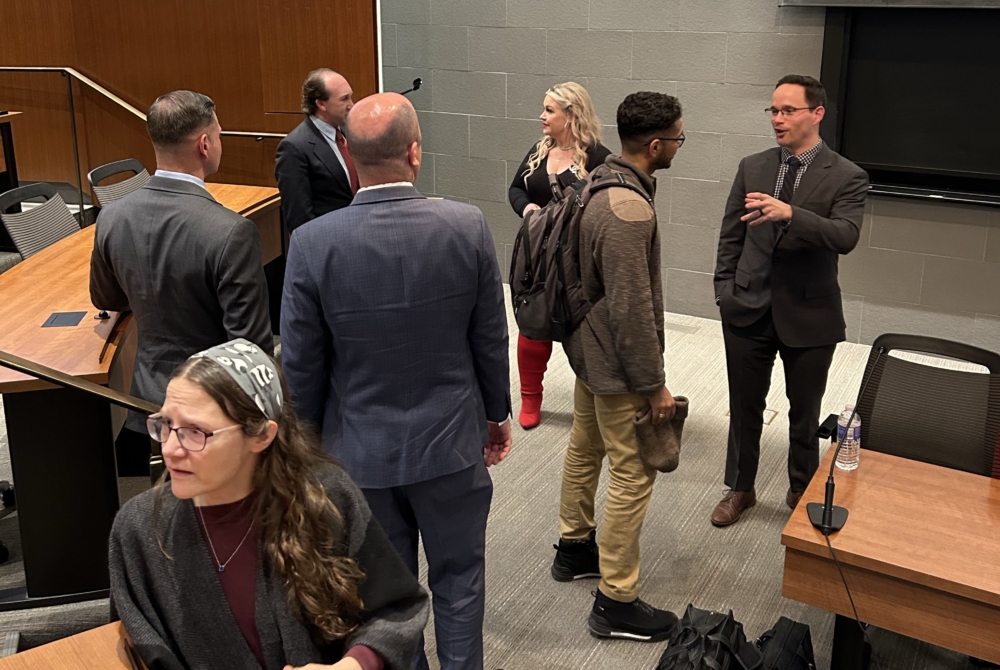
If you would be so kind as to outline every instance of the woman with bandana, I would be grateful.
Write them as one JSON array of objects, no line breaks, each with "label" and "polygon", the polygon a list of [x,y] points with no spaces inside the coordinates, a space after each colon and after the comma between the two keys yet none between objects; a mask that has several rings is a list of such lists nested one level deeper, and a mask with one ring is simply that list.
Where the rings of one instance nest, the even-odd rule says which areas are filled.
[{"label": "woman with bandana", "polygon": [[110,538],[111,618],[121,620],[141,658],[151,670],[246,668],[270,670],[408,670],[428,616],[427,596],[396,553],[367,506],[365,499],[343,470],[324,455],[316,439],[299,426],[275,362],[247,340],[235,340],[193,356],[173,373],[161,411],[147,419],[150,437],[162,443],[166,475],[154,488],[130,500],[117,515]]}]

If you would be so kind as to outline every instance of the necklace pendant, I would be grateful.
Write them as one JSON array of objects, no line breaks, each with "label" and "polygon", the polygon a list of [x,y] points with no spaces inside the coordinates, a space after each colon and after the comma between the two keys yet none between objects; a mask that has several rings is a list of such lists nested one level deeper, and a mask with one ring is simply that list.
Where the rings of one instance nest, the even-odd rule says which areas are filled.
[{"label": "necklace pendant", "polygon": [[220,565],[218,568],[218,572],[222,573],[225,569],[225,565]]}]

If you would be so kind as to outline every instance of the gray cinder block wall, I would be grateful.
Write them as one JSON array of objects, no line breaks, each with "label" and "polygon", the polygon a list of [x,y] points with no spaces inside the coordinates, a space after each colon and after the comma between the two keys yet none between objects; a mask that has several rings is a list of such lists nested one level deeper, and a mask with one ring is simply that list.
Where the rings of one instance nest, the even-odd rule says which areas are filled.
[{"label": "gray cinder block wall", "polygon": [[[483,210],[492,230],[504,276],[519,222],[507,202],[507,188],[523,156],[542,133],[537,119],[545,89],[556,83],[573,79],[588,88],[603,126],[605,144],[615,152],[620,149],[614,125],[617,105],[630,92],[653,89],[678,96],[683,106],[687,140],[670,170],[658,173],[657,210],[661,228],[666,311],[718,319],[711,280],[723,207],[741,157],[775,145],[765,113],[775,81],[790,72],[819,76],[825,9],[812,7],[779,7],[775,0],[381,0],[385,90],[402,91],[420,76],[424,87],[409,96],[419,113],[424,139],[425,163],[417,186],[425,193],[471,202]],[[916,332],[965,341],[1000,350],[1000,210],[881,198],[871,200],[860,247],[841,262],[849,340],[868,344],[882,331]]]}]

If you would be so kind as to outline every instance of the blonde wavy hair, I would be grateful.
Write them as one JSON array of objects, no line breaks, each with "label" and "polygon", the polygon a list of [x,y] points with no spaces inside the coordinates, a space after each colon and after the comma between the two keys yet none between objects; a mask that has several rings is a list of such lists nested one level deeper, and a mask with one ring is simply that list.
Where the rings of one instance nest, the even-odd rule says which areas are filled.
[{"label": "blonde wavy hair", "polygon": [[[575,82],[566,82],[554,86],[546,91],[546,95],[554,99],[567,118],[567,123],[573,143],[572,165],[576,166],[578,176],[584,178],[587,174],[586,165],[588,160],[587,149],[596,145],[601,139],[600,124],[593,107],[590,96],[584,87]],[[550,136],[544,136],[536,145],[534,151],[529,158],[527,171],[523,175],[525,182],[542,163],[556,143]]]},{"label": "blonde wavy hair", "polygon": [[[345,638],[360,626],[363,604],[359,591],[366,576],[356,562],[347,556],[347,529],[343,515],[329,498],[316,473],[324,467],[339,467],[323,452],[317,437],[298,421],[280,367],[276,366],[281,384],[283,402],[276,438],[261,455],[253,477],[251,516],[266,556],[286,586],[289,609],[310,631],[312,638],[320,645]],[[217,362],[204,358],[191,358],[176,370],[172,377],[186,379],[203,389],[248,436],[260,436],[267,430],[268,420],[250,398]],[[169,558],[158,529],[158,518],[164,492],[168,486],[165,472],[155,487],[153,525],[161,550]]]}]

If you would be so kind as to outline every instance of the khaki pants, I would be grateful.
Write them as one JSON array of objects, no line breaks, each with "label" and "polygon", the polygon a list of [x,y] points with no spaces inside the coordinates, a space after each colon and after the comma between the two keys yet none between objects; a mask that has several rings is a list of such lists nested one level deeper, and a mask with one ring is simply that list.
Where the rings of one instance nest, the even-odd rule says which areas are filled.
[{"label": "khaki pants", "polygon": [[601,592],[609,598],[628,603],[637,597],[640,565],[640,535],[657,471],[645,466],[640,459],[637,440],[632,421],[634,414],[648,406],[648,402],[638,394],[594,395],[583,381],[577,379],[575,391],[574,420],[564,466],[560,508],[560,536],[567,540],[586,539],[591,531],[595,529],[594,502],[604,458],[608,457],[610,477],[600,540]]}]

